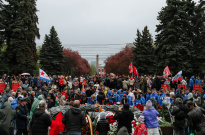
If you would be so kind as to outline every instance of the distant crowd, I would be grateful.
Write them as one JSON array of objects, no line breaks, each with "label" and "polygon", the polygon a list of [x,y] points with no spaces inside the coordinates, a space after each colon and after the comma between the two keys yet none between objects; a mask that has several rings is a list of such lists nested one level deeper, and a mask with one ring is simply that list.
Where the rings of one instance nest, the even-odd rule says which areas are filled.
[{"label": "distant crowd", "polygon": [[[0,78],[0,83],[6,83],[5,90],[1,93],[0,100],[0,107],[4,108],[4,104],[9,102],[12,108],[17,111],[17,117],[19,112],[25,105],[27,108],[27,112],[28,120],[32,121],[31,120],[33,116],[34,110],[37,106],[34,105],[34,102],[40,101],[39,97],[45,100],[45,106],[48,110],[53,107],[68,105],[73,106],[74,102],[78,100],[80,104],[91,104],[110,105],[119,104],[132,106],[136,106],[139,104],[145,106],[147,102],[154,98],[161,106],[164,102],[169,104],[168,108],[172,113],[171,109],[175,106],[175,101],[181,99],[183,105],[187,105],[189,101],[191,101],[190,105],[196,106],[200,106],[205,109],[204,99],[205,101],[205,93],[203,96],[203,90],[205,89],[204,82],[200,77],[196,77],[192,76],[189,80],[187,77],[182,77],[181,81],[177,81],[172,82],[172,78],[165,78],[161,76],[142,76],[138,78],[134,78],[130,76],[121,75],[117,76],[113,74],[103,75],[83,76],[77,77],[65,76],[59,75],[61,76],[54,75],[50,77],[51,83],[42,80],[37,76],[9,76],[4,74],[1,80]],[[12,88],[12,83],[19,83],[19,87],[15,92]],[[200,90],[193,90],[194,84],[199,84],[202,89]],[[16,123],[17,129],[22,124],[17,118]],[[161,85],[163,84],[168,84],[169,88],[165,90]],[[186,90],[182,87],[178,88],[178,84],[182,84],[186,86]],[[26,100],[26,103],[23,103],[22,108],[20,104]],[[24,131],[19,132],[19,134],[23,133]],[[186,115],[188,115],[188,111],[186,111]],[[185,132],[185,125],[183,129]],[[43,108],[44,104],[40,107]]]}]

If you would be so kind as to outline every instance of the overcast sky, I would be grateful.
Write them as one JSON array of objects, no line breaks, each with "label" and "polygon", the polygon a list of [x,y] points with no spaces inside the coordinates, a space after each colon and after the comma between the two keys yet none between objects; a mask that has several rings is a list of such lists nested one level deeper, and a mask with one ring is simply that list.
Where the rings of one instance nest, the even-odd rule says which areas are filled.
[{"label": "overcast sky", "polygon": [[43,43],[44,38],[45,34],[49,34],[51,26],[55,27],[57,31],[62,44],[115,44],[132,43],[136,37],[136,32],[138,28],[142,30],[146,24],[154,38],[156,26],[158,22],[157,18],[159,10],[166,5],[166,0],[38,0],[37,5],[39,21],[39,26],[41,36],[40,40],[37,40],[37,43]]}]

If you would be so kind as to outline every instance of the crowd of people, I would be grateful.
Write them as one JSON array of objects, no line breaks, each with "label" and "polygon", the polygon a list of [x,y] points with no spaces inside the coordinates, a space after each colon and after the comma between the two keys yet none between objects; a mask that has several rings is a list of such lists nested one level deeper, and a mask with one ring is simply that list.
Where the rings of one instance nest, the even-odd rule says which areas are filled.
[{"label": "crowd of people", "polygon": [[[152,107],[152,97],[161,105],[167,102],[170,113],[175,134],[176,135],[187,135],[195,131],[197,135],[205,135],[205,120],[204,115],[205,113],[204,106],[205,95],[203,95],[204,83],[199,77],[192,76],[189,80],[187,77],[182,77],[181,81],[172,81],[172,78],[165,78],[161,76],[142,76],[138,78],[133,78],[130,76],[121,75],[117,76],[113,74],[104,75],[82,76],[78,77],[64,76],[50,76],[51,83],[42,80],[37,76],[9,76],[4,74],[0,80],[0,83],[6,83],[5,90],[1,93],[0,100],[0,132],[6,135],[14,134],[21,135],[27,135],[28,131],[34,135],[37,134],[48,134],[49,127],[51,124],[51,119],[47,110],[53,107],[68,105],[73,107],[65,113],[62,121],[70,135],[74,135],[81,134],[81,127],[85,125],[85,116],[79,108],[80,104],[86,104],[115,105],[113,104],[123,105],[115,115],[114,119],[118,120],[118,129],[126,127],[128,133],[131,134],[131,121],[133,120],[134,114],[129,110],[129,106],[136,106],[139,104],[144,105],[145,107],[139,122],[145,124],[150,135],[156,134],[159,125],[157,119],[159,112]],[[101,120],[97,126],[100,135],[106,134],[109,130],[109,126],[105,119],[104,113],[100,118]],[[19,83],[19,87],[15,92],[12,88],[12,83]],[[201,85],[202,90],[193,90],[194,84],[198,84]],[[186,89],[178,88],[178,84],[182,84],[186,86]],[[164,89],[161,85],[164,84],[168,84],[170,88]]]}]

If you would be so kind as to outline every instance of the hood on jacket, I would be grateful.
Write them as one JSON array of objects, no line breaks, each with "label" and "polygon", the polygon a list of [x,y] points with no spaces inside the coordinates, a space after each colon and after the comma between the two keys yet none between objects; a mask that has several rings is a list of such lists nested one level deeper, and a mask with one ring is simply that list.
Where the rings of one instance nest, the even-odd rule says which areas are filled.
[{"label": "hood on jacket", "polygon": [[1,109],[8,108],[6,107],[11,107],[10,103],[9,102],[5,102],[2,107]]},{"label": "hood on jacket", "polygon": [[146,103],[146,105],[147,109],[153,108],[152,107],[152,103],[149,99]]},{"label": "hood on jacket", "polygon": [[46,112],[42,109],[38,108],[36,109],[35,110],[33,114],[35,117],[39,117],[40,116],[44,113]]},{"label": "hood on jacket", "polygon": [[189,99],[193,98],[193,94],[191,93],[188,94],[188,99]]},{"label": "hood on jacket", "polygon": [[193,81],[194,77],[194,76],[192,76],[191,78]]},{"label": "hood on jacket", "polygon": [[106,115],[103,111],[100,115],[100,120],[105,120],[106,119]]},{"label": "hood on jacket", "polygon": [[176,98],[175,103],[175,105],[181,105],[183,102],[181,98]]},{"label": "hood on jacket", "polygon": [[13,105],[19,104],[17,100],[18,99],[14,99],[10,104]]},{"label": "hood on jacket", "polygon": [[42,95],[39,95],[38,98],[38,100],[44,100],[44,99]]},{"label": "hood on jacket", "polygon": [[120,129],[117,134],[118,135],[129,135],[127,128],[124,126],[121,128]]},{"label": "hood on jacket", "polygon": [[81,113],[81,109],[80,109],[76,107],[72,107],[71,110],[72,113],[76,114],[80,114]]}]

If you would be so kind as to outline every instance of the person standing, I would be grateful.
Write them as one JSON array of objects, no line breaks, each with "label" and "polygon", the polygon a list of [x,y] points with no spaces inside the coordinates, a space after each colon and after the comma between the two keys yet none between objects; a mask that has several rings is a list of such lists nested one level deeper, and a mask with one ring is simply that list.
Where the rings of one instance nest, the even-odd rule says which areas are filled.
[{"label": "person standing", "polygon": [[59,80],[59,91],[62,92],[64,87],[64,80],[62,76],[61,76]]},{"label": "person standing", "polygon": [[32,134],[33,135],[47,135],[48,133],[48,127],[51,126],[51,119],[49,115],[45,112],[46,106],[45,102],[44,101],[40,101],[39,107],[37,110],[36,108],[33,114],[32,119],[32,120],[30,124],[32,131],[31,130]]},{"label": "person standing", "polygon": [[16,111],[12,109],[12,108],[9,102],[5,102],[1,109],[0,110],[0,134],[5,135],[11,135],[13,134],[14,126],[14,119],[16,116]]},{"label": "person standing", "polygon": [[196,77],[195,84],[197,85],[201,85],[201,81],[199,76],[197,79]]},{"label": "person standing", "polygon": [[155,108],[152,107],[152,103],[149,99],[146,104],[146,110],[145,108],[142,114],[142,115],[144,118],[144,122],[142,121],[139,123],[145,123],[145,124],[147,128],[148,135],[159,135],[159,131],[158,128],[159,124],[157,118],[158,114],[159,116],[159,112],[157,112]]},{"label": "person standing", "polygon": [[131,87],[133,91],[134,90],[134,86],[135,80],[132,78],[131,77],[128,81],[129,86],[129,90]]},{"label": "person standing", "polygon": [[199,135],[204,135],[205,133],[205,121],[204,117],[205,113],[205,109],[204,109],[200,107],[199,107],[195,104],[196,107],[194,107],[194,103],[192,101],[188,101],[187,106],[188,104],[188,108],[190,111],[188,114],[188,124],[190,129],[192,129],[196,130],[196,134]]},{"label": "person standing", "polygon": [[172,116],[174,116],[174,120],[173,124],[174,132],[175,135],[185,135],[185,120],[187,116],[188,108],[186,108],[183,104],[183,102],[181,98],[176,98],[173,109],[171,111]]},{"label": "person standing", "polygon": [[86,122],[85,115],[80,109],[79,106],[80,108],[80,102],[79,100],[75,100],[73,106],[73,107],[66,112],[63,117],[62,122],[66,127],[66,131],[69,132],[69,135],[81,135],[81,128],[84,126],[86,126]]},{"label": "person standing", "polygon": [[118,130],[124,126],[127,128],[129,134],[133,133],[132,132],[132,128],[131,123],[134,118],[134,115],[132,111],[130,110],[129,109],[129,105],[130,104],[126,103],[123,105],[123,109],[122,107],[119,107],[119,112],[116,112],[115,116],[114,114],[114,119],[117,120],[118,120]]},{"label": "person standing", "polygon": [[20,99],[21,101],[21,102],[16,108],[17,117],[16,120],[17,131],[16,135],[22,135],[23,132],[23,135],[28,135],[27,128],[29,116],[27,106],[26,107],[27,101],[27,97],[25,97]]},{"label": "person standing", "polygon": [[100,115],[100,121],[98,121],[96,130],[99,132],[99,135],[107,135],[107,134],[110,129],[109,123],[106,119],[106,115],[103,111]]},{"label": "person standing", "polygon": [[193,78],[194,80],[194,76],[192,76],[189,81],[190,92],[191,91],[193,90],[194,83]]}]

